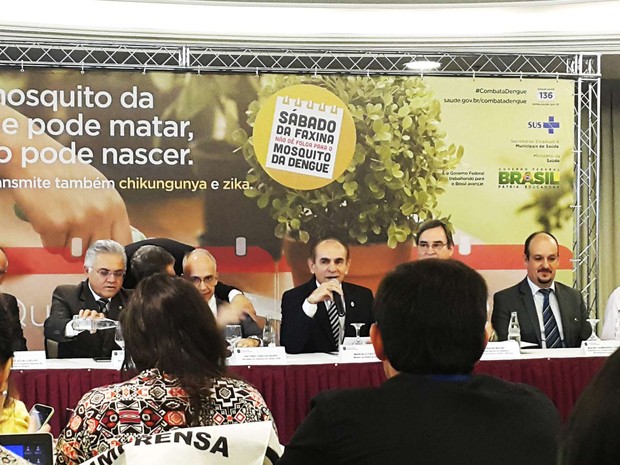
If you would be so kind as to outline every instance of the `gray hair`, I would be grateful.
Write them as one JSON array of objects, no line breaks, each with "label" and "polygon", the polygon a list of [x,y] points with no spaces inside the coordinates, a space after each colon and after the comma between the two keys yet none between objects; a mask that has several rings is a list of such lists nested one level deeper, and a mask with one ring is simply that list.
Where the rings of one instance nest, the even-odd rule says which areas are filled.
[{"label": "gray hair", "polygon": [[185,254],[182,264],[183,272],[184,274],[189,261],[193,256],[200,255],[205,256],[211,259],[217,270],[217,262],[215,258],[207,249],[197,248]]},{"label": "gray hair", "polygon": [[84,259],[84,268],[92,268],[96,257],[100,254],[110,254],[122,256],[125,270],[127,265],[127,259],[124,247],[116,241],[107,239],[103,240],[98,240],[91,244],[86,252]]}]

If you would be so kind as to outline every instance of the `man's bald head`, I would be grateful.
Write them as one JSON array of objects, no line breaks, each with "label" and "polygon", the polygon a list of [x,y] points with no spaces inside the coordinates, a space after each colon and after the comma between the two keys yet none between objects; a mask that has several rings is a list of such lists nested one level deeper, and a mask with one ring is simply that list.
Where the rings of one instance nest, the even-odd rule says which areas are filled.
[{"label": "man's bald head", "polygon": [[217,270],[217,264],[215,259],[211,253],[205,249],[194,249],[185,256],[183,260],[183,274],[184,278],[190,281],[198,289],[205,300],[209,301],[213,295],[218,281]]}]

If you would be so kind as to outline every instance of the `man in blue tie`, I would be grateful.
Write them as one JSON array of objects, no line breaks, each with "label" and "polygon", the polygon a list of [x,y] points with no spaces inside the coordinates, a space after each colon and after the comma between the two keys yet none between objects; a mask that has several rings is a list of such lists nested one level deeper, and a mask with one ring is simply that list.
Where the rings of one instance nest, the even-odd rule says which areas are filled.
[{"label": "man in blue tie", "polygon": [[311,256],[308,260],[309,269],[313,275],[309,281],[284,293],[282,299],[281,343],[288,353],[335,352],[345,336],[356,336],[351,323],[365,323],[360,332],[360,336],[367,336],[370,327],[374,320],[372,313],[373,294],[370,289],[344,281],[351,264],[348,247],[336,238],[328,238],[317,241],[311,248]]},{"label": "man in blue tie", "polygon": [[510,316],[512,312],[517,312],[521,330],[521,341],[533,343],[542,348],[579,347],[582,341],[590,336],[591,330],[584,301],[579,291],[555,281],[555,275],[560,262],[559,247],[557,239],[549,232],[535,232],[526,239],[524,247],[524,258],[527,271],[527,277],[518,284],[498,292],[494,296],[492,323],[500,342],[507,339]]}]

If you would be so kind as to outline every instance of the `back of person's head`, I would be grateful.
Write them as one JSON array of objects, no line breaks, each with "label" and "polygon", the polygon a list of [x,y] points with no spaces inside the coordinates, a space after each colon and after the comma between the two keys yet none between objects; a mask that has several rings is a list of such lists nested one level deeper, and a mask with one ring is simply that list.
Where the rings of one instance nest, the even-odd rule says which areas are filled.
[{"label": "back of person's head", "polygon": [[212,380],[225,374],[226,370],[226,343],[212,312],[195,287],[183,278],[159,273],[146,278],[140,282],[133,293],[128,305],[121,313],[120,319],[127,352],[138,370],[153,368],[177,377],[190,397],[190,405],[196,408],[201,404],[200,399],[208,397]]},{"label": "back of person's head", "polygon": [[138,249],[133,255],[130,262],[130,270],[137,283],[145,278],[156,273],[165,273],[169,267],[174,267],[175,258],[167,251],[161,247],[153,245],[144,245]]},{"label": "back of person's head", "polygon": [[127,350],[139,370],[156,367],[168,373],[179,374],[186,370],[189,372],[203,370],[211,376],[217,376],[225,371],[226,347],[225,341],[212,312],[195,287],[185,280],[181,278],[164,274],[156,274],[146,278],[138,284],[127,307],[121,314],[121,322]]},{"label": "back of person's head", "polygon": [[100,254],[109,254],[122,256],[125,267],[126,269],[127,259],[124,248],[121,244],[113,240],[107,239],[102,239],[94,242],[90,245],[85,254],[84,261],[84,267],[88,269],[92,267],[96,257]]},{"label": "back of person's head", "polygon": [[485,334],[487,296],[487,286],[481,275],[466,265],[456,260],[427,259],[408,263],[399,266],[382,280],[374,301],[375,318],[381,334],[385,355],[396,371],[420,374],[444,374],[469,373],[482,354],[486,343]]},{"label": "back of person's head", "polygon": [[617,437],[620,429],[620,351],[616,350],[608,359],[603,367],[586,388],[577,402],[572,412],[561,441],[558,465],[620,465],[620,442]]}]

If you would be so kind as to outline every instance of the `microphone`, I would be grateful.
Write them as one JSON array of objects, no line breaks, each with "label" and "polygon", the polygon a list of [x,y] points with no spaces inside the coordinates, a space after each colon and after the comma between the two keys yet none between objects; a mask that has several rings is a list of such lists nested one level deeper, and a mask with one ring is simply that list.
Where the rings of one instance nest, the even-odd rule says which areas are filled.
[{"label": "microphone", "polygon": [[346,312],[343,301],[342,296],[342,295],[336,292],[333,292],[334,301],[337,311],[339,317],[341,317],[345,316]]}]

